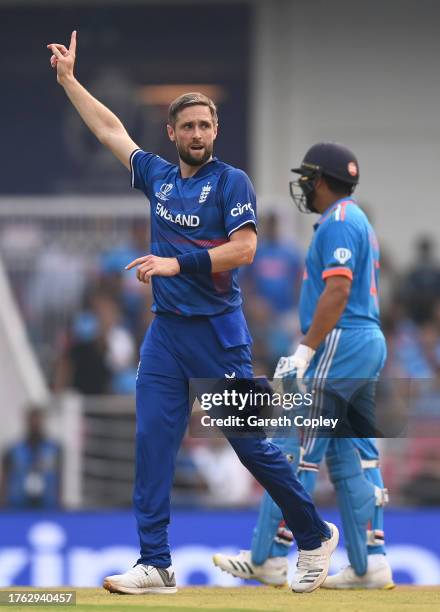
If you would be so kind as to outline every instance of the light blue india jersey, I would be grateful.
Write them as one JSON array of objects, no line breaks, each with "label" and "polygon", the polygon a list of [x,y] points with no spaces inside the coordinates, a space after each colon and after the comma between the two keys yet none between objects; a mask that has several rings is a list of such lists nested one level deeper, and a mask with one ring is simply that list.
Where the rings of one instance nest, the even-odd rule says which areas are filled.
[{"label": "light blue india jersey", "polygon": [[379,267],[379,245],[374,231],[365,214],[352,198],[344,198],[334,203],[322,216],[314,227],[315,233],[306,257],[304,276],[301,292],[299,313],[302,333],[306,334],[311,324],[319,298],[325,287],[326,279],[334,275],[342,275],[353,280],[348,302],[342,315],[335,326],[339,328],[379,327],[378,283]]}]

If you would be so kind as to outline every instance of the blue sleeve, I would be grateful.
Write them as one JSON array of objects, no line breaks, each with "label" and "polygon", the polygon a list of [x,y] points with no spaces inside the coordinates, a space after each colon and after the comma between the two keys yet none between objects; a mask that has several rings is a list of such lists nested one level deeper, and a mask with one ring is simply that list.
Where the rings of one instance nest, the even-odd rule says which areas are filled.
[{"label": "blue sleeve", "polygon": [[222,193],[222,201],[224,221],[225,226],[228,237],[235,231],[247,224],[252,223],[256,229],[256,198],[253,186],[249,178],[243,171],[234,168],[228,171],[224,181]]},{"label": "blue sleeve", "polygon": [[131,186],[142,191],[147,195],[149,194],[149,188],[155,174],[169,164],[158,155],[138,149],[132,152],[130,159],[131,175]]},{"label": "blue sleeve", "polygon": [[329,221],[321,230],[319,237],[320,252],[323,265],[322,278],[325,279],[334,275],[345,276],[352,281],[359,247],[359,238],[355,227],[347,221]]}]

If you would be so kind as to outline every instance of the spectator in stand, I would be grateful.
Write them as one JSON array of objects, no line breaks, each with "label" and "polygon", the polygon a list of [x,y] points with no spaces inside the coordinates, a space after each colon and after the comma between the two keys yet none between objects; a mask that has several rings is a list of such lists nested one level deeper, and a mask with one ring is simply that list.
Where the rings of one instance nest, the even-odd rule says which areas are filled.
[{"label": "spectator in stand", "polygon": [[102,254],[99,264],[100,268],[99,272],[101,281],[120,303],[124,322],[140,344],[151,317],[150,308],[152,300],[151,289],[150,285],[145,286],[137,280],[135,270],[126,271],[125,266],[135,259],[144,255],[149,251],[148,228],[144,219],[136,219],[131,222],[130,233],[130,239],[126,242],[112,248]]},{"label": "spectator in stand", "polygon": [[416,379],[430,379],[438,377],[440,373],[440,336],[438,327],[433,319],[428,320],[421,325],[417,325],[407,317],[399,321],[395,327],[393,335],[392,350],[390,354],[394,367],[393,372],[396,377],[404,377]]},{"label": "spectator in stand", "polygon": [[262,355],[255,353],[255,348],[261,341],[266,347],[267,374],[271,373],[281,354],[289,354],[299,332],[296,312],[298,303],[299,291],[303,270],[303,256],[293,241],[289,243],[281,239],[279,235],[278,218],[276,213],[269,213],[261,219],[259,245],[252,265],[242,271],[242,285],[245,296],[245,308],[254,341],[254,356],[261,359]]},{"label": "spectator in stand", "polygon": [[55,376],[54,391],[59,392],[67,388],[73,388],[83,394],[128,393],[134,393],[136,372],[135,363],[135,343],[130,333],[121,323],[122,316],[119,306],[112,296],[99,290],[91,296],[88,308],[79,313],[74,322],[70,338],[66,346]]},{"label": "spectator in stand", "polygon": [[[439,303],[431,305],[433,317],[421,324],[417,324],[409,318],[404,316],[402,308],[396,304],[390,314],[386,328],[389,348],[385,378],[395,382],[389,387],[388,410],[392,404],[394,410],[400,410],[401,418],[406,421],[409,417],[411,426],[420,425],[420,417],[437,416],[440,397],[440,309]],[[381,390],[385,390],[382,383]]]},{"label": "spectator in stand", "polygon": [[193,456],[195,447],[199,444],[204,445],[206,441],[196,441],[188,436],[188,431],[184,438],[176,459],[176,466],[173,484],[172,495],[173,503],[177,505],[195,506],[199,504],[203,505],[206,501],[206,497],[209,492],[207,483],[197,466]]},{"label": "spectator in stand", "polygon": [[303,269],[303,258],[301,253],[294,243],[286,243],[279,238],[278,219],[276,213],[270,213],[261,218],[259,245],[252,265],[247,268],[243,274],[245,282],[253,293],[265,299],[271,307],[274,313],[279,314],[291,313],[296,310],[299,296],[299,290]]},{"label": "spectator in stand", "polygon": [[427,439],[423,441],[425,446],[419,459],[420,463],[419,467],[409,480],[402,486],[401,491],[406,502],[415,506],[438,506],[440,503],[440,453],[438,448],[437,439]]},{"label": "spectator in stand", "polygon": [[400,279],[393,260],[385,246],[381,248],[380,275],[380,308],[382,324],[382,328],[384,326],[384,322],[387,318],[390,311],[394,306],[396,295],[396,288]]},{"label": "spectator in stand", "polygon": [[80,249],[70,244],[54,242],[49,236],[45,239],[49,242],[36,259],[34,274],[27,284],[26,305],[26,312],[33,325],[33,329],[38,333],[38,327],[44,325],[49,331],[53,324],[54,318],[64,317],[75,311],[80,304],[84,290],[88,272],[87,261]]},{"label": "spectator in stand", "polygon": [[208,489],[205,500],[208,505],[228,507],[246,506],[257,502],[261,494],[261,488],[247,469],[240,463],[233,450],[224,438],[210,438],[209,445],[201,444],[192,449],[192,459]]},{"label": "spectator in stand", "polygon": [[414,266],[409,271],[403,280],[402,287],[401,297],[406,306],[410,317],[417,323],[424,323],[432,317],[433,311],[433,306],[440,297],[440,267],[435,256],[435,244],[433,239],[428,236],[422,236],[416,244],[416,253]]},{"label": "spectator in stand", "polygon": [[245,310],[247,319],[252,333],[253,341],[253,361],[254,365],[259,363],[257,370],[259,375],[271,376],[273,372],[280,355],[290,349],[292,335],[295,328],[296,317],[288,319],[277,318],[270,305],[264,298],[254,295],[249,295],[245,292]]},{"label": "spectator in stand", "polygon": [[32,405],[28,407],[26,418],[26,431],[24,439],[12,445],[5,453],[2,460],[2,489],[1,493],[2,505],[11,508],[18,509],[57,508],[60,504],[61,454],[60,445],[55,441],[47,437],[44,431],[45,412],[40,406]]}]

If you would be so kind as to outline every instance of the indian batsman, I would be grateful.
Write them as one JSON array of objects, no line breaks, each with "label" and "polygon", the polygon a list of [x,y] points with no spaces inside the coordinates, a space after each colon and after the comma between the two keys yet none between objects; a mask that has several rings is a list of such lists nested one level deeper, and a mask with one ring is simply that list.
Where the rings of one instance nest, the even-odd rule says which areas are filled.
[{"label": "indian batsman", "polygon": [[[76,32],[72,32],[69,49],[61,44],[50,44],[52,66],[57,72],[57,80],[88,127],[131,173],[131,185],[147,195],[151,208],[151,237],[152,253],[131,262],[126,269],[136,268],[139,281],[153,284],[155,318],[148,330],[141,348],[136,390],[136,411],[137,415],[135,488],[133,498],[140,542],[140,556],[134,567],[122,574],[105,577],[104,587],[111,592],[134,594],[177,592],[168,539],[168,526],[170,519],[170,496],[176,456],[189,419],[189,378],[252,378],[250,337],[241,307],[241,295],[237,280],[238,267],[252,262],[256,247],[256,202],[253,186],[245,173],[212,157],[218,127],[217,110],[212,100],[199,93],[186,93],[170,104],[167,129],[170,140],[175,143],[179,161],[177,166],[140,149],[130,137],[119,119],[84,88],[75,78]],[[299,560],[291,589],[300,592],[309,592],[319,587],[327,576],[330,556],[338,542],[338,529],[320,518],[311,499],[296,477],[282,451],[263,436],[228,438],[240,460],[276,501],[298,544]]]},{"label": "indian batsman", "polygon": [[[328,402],[338,402],[333,393],[325,394],[330,381],[362,380],[366,383],[350,400],[350,409],[371,418],[374,414],[375,386],[386,357],[386,343],[380,327],[378,297],[379,246],[375,233],[366,216],[352,196],[359,179],[359,167],[355,155],[342,144],[324,142],[313,145],[306,154],[300,167],[292,170],[301,176],[290,184],[292,197],[300,212],[318,213],[320,217],[314,228],[314,235],[307,254],[299,308],[301,329],[304,336],[294,355],[280,360],[274,378],[294,375],[309,382],[316,393],[311,416],[316,417],[331,407]],[[300,452],[298,436],[274,440],[291,460],[293,469],[298,470],[299,478],[308,492],[313,493],[321,461],[325,455],[329,473],[336,490],[350,565],[324,581],[323,588],[335,589],[368,588],[388,589],[394,586],[390,567],[385,556],[383,522],[383,507],[387,501],[387,492],[383,485],[376,442],[373,438],[333,438],[317,437],[310,429],[302,435]],[[292,536],[275,504],[266,493],[263,497],[250,551],[241,551],[239,556],[214,555],[214,564],[235,576],[278,586],[285,583],[288,569],[287,556]],[[340,401],[347,401],[341,394]]]}]

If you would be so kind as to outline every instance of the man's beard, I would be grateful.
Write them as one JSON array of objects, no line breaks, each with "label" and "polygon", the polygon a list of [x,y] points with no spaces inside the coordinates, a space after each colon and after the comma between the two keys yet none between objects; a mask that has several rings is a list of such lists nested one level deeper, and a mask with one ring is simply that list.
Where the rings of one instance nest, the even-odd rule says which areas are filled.
[{"label": "man's beard", "polygon": [[306,195],[305,194],[306,207],[310,213],[318,213],[319,211],[315,208],[314,204],[315,196],[314,189],[312,192]]},{"label": "man's beard", "polygon": [[213,146],[209,147],[204,144],[204,152],[202,157],[197,158],[192,155],[190,150],[185,150],[176,142],[176,147],[180,158],[183,162],[190,166],[201,166],[207,162],[212,155],[213,150]]}]

